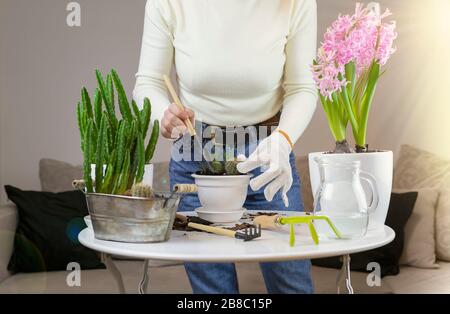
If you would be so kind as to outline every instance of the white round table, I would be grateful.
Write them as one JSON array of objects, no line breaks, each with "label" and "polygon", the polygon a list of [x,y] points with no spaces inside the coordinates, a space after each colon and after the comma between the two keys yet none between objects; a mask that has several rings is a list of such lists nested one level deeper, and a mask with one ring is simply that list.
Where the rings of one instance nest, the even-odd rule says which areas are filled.
[{"label": "white round table", "polygon": [[[385,225],[368,231],[364,238],[352,240],[337,240],[320,237],[320,243],[315,245],[306,226],[297,226],[296,231],[296,242],[292,248],[289,244],[289,228],[286,226],[276,231],[263,230],[261,237],[248,242],[244,241],[202,232],[196,232],[172,231],[170,241],[161,243],[136,244],[97,240],[92,229],[87,228],[80,232],[78,237],[81,244],[89,248],[102,253],[103,260],[116,279],[121,292],[125,292],[121,275],[110,256],[115,255],[145,260],[144,273],[139,289],[141,293],[145,292],[148,282],[148,260],[162,260],[188,262],[259,262],[283,261],[309,259],[339,256],[343,256],[343,265],[338,275],[338,293],[343,280],[348,292],[353,293],[350,277],[350,254],[366,251],[384,246],[392,241],[395,237],[394,231]],[[295,212],[278,212],[289,216],[300,214]],[[184,212],[183,215],[194,216],[194,212]]]}]

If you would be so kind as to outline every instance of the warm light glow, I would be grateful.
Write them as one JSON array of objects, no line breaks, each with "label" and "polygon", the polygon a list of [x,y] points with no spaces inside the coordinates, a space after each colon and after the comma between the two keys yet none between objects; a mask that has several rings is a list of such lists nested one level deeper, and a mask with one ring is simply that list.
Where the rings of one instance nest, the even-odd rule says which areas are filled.
[{"label": "warm light glow", "polygon": [[446,0],[440,0],[435,4],[433,8],[435,13],[436,18],[435,22],[436,22],[437,29],[439,29],[443,36],[444,36],[448,39],[446,43],[450,42],[450,1]]},{"label": "warm light glow", "polygon": [[[408,143],[450,158],[450,0],[412,0],[390,1],[381,1],[382,10],[388,6],[393,13],[393,17],[397,22],[399,36],[396,43],[397,51],[386,68],[385,78],[381,81],[375,105],[384,108],[378,112],[379,119],[373,122],[375,131],[372,135],[371,141],[378,141],[383,145],[396,145]],[[388,119],[385,109],[389,111]],[[387,129],[390,135],[386,136]]]},{"label": "warm light glow", "polygon": [[423,64],[421,84],[417,86],[423,89],[418,99],[420,106],[419,110],[423,113],[425,126],[417,126],[423,129],[423,140],[429,141],[429,145],[445,154],[450,154],[450,150],[448,136],[446,141],[444,134],[450,134],[450,101],[448,95],[450,88],[450,1],[446,0],[428,0],[423,2],[421,10],[417,12],[421,15],[418,21],[423,33],[414,39],[420,47],[420,56],[425,58]]}]

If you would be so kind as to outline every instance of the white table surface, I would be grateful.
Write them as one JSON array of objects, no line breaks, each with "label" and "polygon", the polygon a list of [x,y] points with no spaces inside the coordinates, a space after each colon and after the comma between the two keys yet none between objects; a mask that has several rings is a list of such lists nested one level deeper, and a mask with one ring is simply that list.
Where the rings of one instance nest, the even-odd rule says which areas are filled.
[{"label": "white table surface", "polygon": [[[294,248],[289,245],[289,230],[287,225],[277,231],[262,230],[262,237],[248,242],[202,232],[194,232],[172,231],[169,242],[144,244],[135,244],[106,241],[95,239],[92,229],[87,228],[80,232],[79,237],[80,243],[91,249],[104,253],[141,259],[163,260],[193,262],[252,262],[284,261],[339,256],[361,252],[384,246],[392,241],[395,237],[395,233],[391,228],[384,226],[368,231],[365,237],[357,240],[335,240],[321,237],[319,245],[315,245],[306,226],[296,227],[296,240]],[[300,214],[293,212],[279,212],[288,215]],[[183,215],[195,215],[195,213],[187,212]]]}]

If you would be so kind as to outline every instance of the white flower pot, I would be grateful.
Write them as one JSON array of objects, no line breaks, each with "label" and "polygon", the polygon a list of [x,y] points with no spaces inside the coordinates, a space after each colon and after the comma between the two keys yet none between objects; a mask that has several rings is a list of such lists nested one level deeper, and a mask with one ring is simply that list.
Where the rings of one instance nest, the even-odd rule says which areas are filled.
[{"label": "white flower pot", "polygon": [[[371,174],[375,177],[379,196],[379,202],[375,211],[369,216],[369,229],[373,229],[378,227],[384,225],[389,207],[391,193],[392,189],[393,169],[393,153],[390,151],[381,151],[383,152],[363,153],[341,154],[326,154],[322,152],[317,152],[309,154],[309,165],[311,185],[313,192],[315,195],[320,185],[320,177],[319,168],[315,160],[316,157],[320,157],[337,161],[344,162],[361,161],[361,170],[362,170]],[[362,179],[361,184],[362,184],[368,200],[371,198],[371,192],[370,188],[366,182]]]},{"label": "white flower pot", "polygon": [[[144,172],[143,183],[152,187],[153,185],[153,174],[154,168],[153,164],[146,164],[144,170]],[[96,166],[95,164],[91,164],[91,176],[95,181],[95,172]],[[105,174],[107,165],[105,165],[104,164],[103,169],[104,174]]]},{"label": "white flower pot", "polygon": [[252,175],[222,176],[209,176],[193,174],[198,190],[198,195],[203,211],[220,212],[232,212],[241,210],[245,202],[247,195],[249,182]]}]

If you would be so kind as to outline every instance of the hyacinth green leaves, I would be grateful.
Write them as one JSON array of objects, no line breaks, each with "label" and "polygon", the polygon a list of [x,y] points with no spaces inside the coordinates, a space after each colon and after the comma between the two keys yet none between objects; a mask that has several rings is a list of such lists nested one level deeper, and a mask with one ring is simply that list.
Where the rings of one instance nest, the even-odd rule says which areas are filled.
[{"label": "hyacinth green leaves", "polygon": [[348,83],[339,91],[333,93],[330,98],[326,97],[319,93],[320,100],[328,121],[329,127],[336,143],[344,143],[346,144],[333,151],[337,153],[347,153],[351,151],[346,141],[346,133],[348,124],[350,124],[358,153],[366,150],[366,138],[369,115],[380,74],[380,65],[375,62],[363,73],[356,79],[356,68],[355,63],[351,62],[345,66],[345,75]]}]

